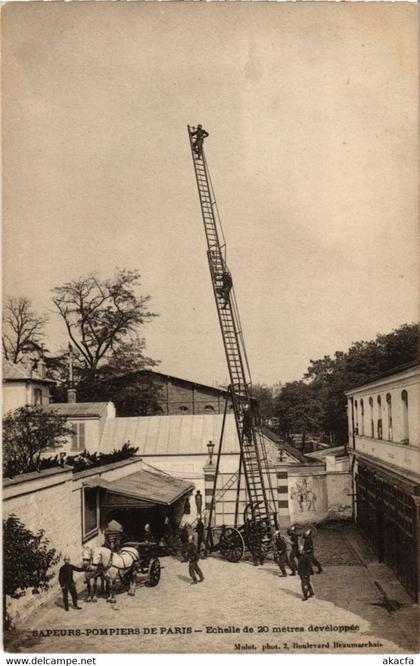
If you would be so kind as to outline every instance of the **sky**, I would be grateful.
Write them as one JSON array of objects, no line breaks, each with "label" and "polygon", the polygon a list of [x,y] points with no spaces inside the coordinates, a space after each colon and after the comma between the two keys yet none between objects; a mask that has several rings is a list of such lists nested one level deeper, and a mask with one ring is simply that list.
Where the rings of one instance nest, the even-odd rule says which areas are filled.
[{"label": "sky", "polygon": [[151,294],[151,309],[160,315],[144,328],[148,355],[161,361],[159,370],[200,382],[227,382],[227,371],[208,269],[204,234],[186,127],[201,123],[209,133],[205,148],[228,248],[228,264],[232,272],[253,380],[269,384],[300,379],[311,360],[348,348],[353,341],[372,338],[418,318],[418,201],[417,76],[418,46],[416,5],[397,3],[12,3],[2,9],[3,114],[3,295],[25,295],[49,318],[46,345],[52,353],[65,341],[65,329],[52,307],[50,289],[92,271],[106,278],[118,267],[141,270],[143,294]]}]

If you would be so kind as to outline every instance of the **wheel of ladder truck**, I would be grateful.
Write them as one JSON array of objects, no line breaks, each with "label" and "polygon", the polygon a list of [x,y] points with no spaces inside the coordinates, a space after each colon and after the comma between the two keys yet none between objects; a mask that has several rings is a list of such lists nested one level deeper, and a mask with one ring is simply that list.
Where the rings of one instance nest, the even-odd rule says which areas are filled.
[{"label": "wheel of ladder truck", "polygon": [[160,580],[161,574],[161,567],[159,559],[155,557],[151,562],[149,566],[148,573],[148,579],[146,585],[149,587],[153,587],[157,586]]},{"label": "wheel of ladder truck", "polygon": [[228,560],[230,562],[238,562],[242,558],[245,551],[245,546],[243,538],[239,531],[235,528],[229,527],[222,532],[219,543],[219,550],[223,558]]}]

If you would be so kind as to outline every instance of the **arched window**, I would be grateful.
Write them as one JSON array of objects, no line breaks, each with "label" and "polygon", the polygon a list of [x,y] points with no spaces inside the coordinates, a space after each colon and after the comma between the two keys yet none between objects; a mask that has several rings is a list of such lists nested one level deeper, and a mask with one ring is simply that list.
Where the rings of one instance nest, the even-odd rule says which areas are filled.
[{"label": "arched window", "polygon": [[403,413],[402,416],[403,435],[402,440],[403,443],[409,443],[409,426],[408,403],[408,394],[406,390],[403,390],[401,394],[402,406]]},{"label": "arched window", "polygon": [[377,435],[378,439],[382,439],[383,437],[382,424],[382,404],[381,397],[379,394],[377,397],[377,416],[378,414],[377,423]]},{"label": "arched window", "polygon": [[362,436],[364,436],[364,402],[362,398],[360,401],[360,408],[361,412],[360,417],[360,431]]},{"label": "arched window", "polygon": [[391,395],[389,392],[386,396],[387,410],[387,428],[388,430],[387,437],[389,441],[392,441],[393,437],[392,418],[392,400]]},{"label": "arched window", "polygon": [[208,413],[214,413],[215,411],[215,409],[213,405],[206,405],[204,409],[205,412]]},{"label": "arched window", "polygon": [[182,405],[179,407],[179,411],[184,413],[189,411],[188,407],[184,405]]},{"label": "arched window", "polygon": [[358,435],[359,431],[358,416],[358,404],[356,399],[354,403],[355,417],[355,435]]},{"label": "arched window", "polygon": [[373,408],[373,399],[371,396],[369,399],[369,406],[370,418],[371,434],[372,439],[374,436],[374,427]]},{"label": "arched window", "polygon": [[163,408],[159,406],[157,406],[156,408],[155,406],[154,413],[156,415],[161,415],[165,412],[163,412]]}]

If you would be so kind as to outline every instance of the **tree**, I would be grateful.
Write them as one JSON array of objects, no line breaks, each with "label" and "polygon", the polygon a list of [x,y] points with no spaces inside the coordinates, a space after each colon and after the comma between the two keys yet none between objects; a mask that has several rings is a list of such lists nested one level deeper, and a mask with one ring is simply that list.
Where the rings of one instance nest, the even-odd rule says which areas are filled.
[{"label": "tree", "polygon": [[276,413],[279,420],[280,431],[287,440],[293,432],[302,434],[302,452],[304,448],[307,435],[318,433],[320,428],[321,403],[312,387],[302,381],[298,381],[285,384],[275,403]]},{"label": "tree", "polygon": [[54,303],[65,324],[69,339],[73,347],[75,364],[81,373],[83,381],[91,381],[97,374],[100,369],[107,366],[121,369],[120,362],[126,370],[128,365],[137,367],[145,362],[143,354],[144,341],[139,334],[139,327],[157,316],[146,308],[151,297],[138,295],[135,290],[140,284],[140,275],[138,271],[121,270],[117,269],[113,279],[100,279],[94,274],[74,280],[52,290]]},{"label": "tree", "polygon": [[44,336],[43,329],[48,319],[35,312],[33,308],[30,300],[24,297],[17,298],[9,298],[4,309],[2,342],[4,357],[14,363],[18,363],[23,359],[24,353],[31,349],[32,346],[41,346],[42,340]]},{"label": "tree", "polygon": [[66,417],[60,415],[53,411],[46,411],[39,406],[25,406],[8,413],[3,420],[3,477],[11,477],[20,474],[39,470],[42,452],[49,448],[53,448],[64,441],[73,432],[66,426]]},{"label": "tree", "polygon": [[337,443],[345,443],[348,438],[348,430],[346,410],[347,401],[345,392],[351,388],[374,380],[383,373],[389,372],[400,366],[417,361],[419,357],[419,327],[415,324],[405,324],[388,334],[378,334],[375,340],[354,342],[347,352],[336,351],[334,357],[326,356],[322,359],[310,361],[310,365],[304,377],[316,393],[322,406],[320,416],[320,426],[324,433],[329,433]]},{"label": "tree", "polygon": [[259,384],[254,384],[252,389],[252,393],[253,397],[257,402],[259,415],[263,420],[272,417],[274,412],[274,402],[272,389],[263,385]]},{"label": "tree", "polygon": [[159,410],[159,401],[162,391],[162,387],[152,376],[138,372],[117,376],[108,375],[88,383],[81,383],[78,388],[78,398],[82,401],[110,401],[114,403],[119,416],[144,416],[154,414]]},{"label": "tree", "polygon": [[3,521],[3,608],[4,628],[8,630],[11,626],[11,619],[7,611],[6,602],[6,595],[14,599],[22,597],[28,589],[32,589],[32,593],[36,594],[43,590],[48,589],[50,581],[54,574],[51,569],[59,560],[55,549],[51,548],[43,530],[33,533],[27,529],[17,516],[13,514]]}]

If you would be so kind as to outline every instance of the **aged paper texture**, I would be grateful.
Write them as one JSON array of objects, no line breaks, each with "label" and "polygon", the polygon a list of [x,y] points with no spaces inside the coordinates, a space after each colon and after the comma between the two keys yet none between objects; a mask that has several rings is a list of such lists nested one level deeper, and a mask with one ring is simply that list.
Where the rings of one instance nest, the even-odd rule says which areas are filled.
[{"label": "aged paper texture", "polygon": [[[418,317],[418,7],[411,3],[344,3],[12,2],[2,7],[3,284],[6,338],[4,345],[5,476],[3,494],[6,584],[5,649],[11,652],[309,654],[410,654],[418,650],[420,463],[418,368],[399,337],[396,370],[384,379],[364,364],[366,381],[341,382],[339,407],[327,378],[353,343],[401,329],[409,336]],[[19,455],[23,420],[33,434],[49,418],[40,454]],[[287,429],[281,393],[292,382],[306,405]],[[314,358],[336,360],[314,384],[306,371]],[[16,316],[39,313],[17,341]],[[266,395],[275,406],[270,414],[258,410],[254,398]],[[340,408],[336,427],[323,425]],[[17,423],[9,410],[23,409]],[[252,394],[250,372],[259,391]]]}]

